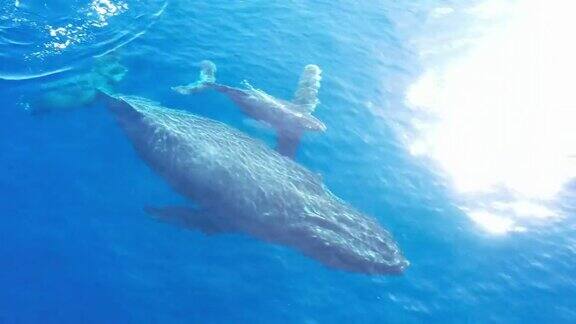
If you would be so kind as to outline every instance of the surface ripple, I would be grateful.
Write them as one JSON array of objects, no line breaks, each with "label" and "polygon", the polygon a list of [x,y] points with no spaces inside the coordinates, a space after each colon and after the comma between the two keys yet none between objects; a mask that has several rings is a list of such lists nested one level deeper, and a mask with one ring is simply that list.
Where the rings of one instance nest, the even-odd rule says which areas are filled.
[{"label": "surface ripple", "polygon": [[168,4],[167,0],[145,1],[101,0],[83,1],[52,1],[48,3],[28,1],[15,1],[2,0],[0,6],[0,51],[2,59],[0,63],[0,80],[28,80],[53,75],[73,69],[83,64],[86,59],[102,55],[125,45],[146,33],[161,16]]}]

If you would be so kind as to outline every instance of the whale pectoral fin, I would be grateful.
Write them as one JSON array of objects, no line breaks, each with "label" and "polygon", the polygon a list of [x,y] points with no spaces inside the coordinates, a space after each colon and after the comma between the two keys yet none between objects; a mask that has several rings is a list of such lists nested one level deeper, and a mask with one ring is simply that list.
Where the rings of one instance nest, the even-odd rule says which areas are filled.
[{"label": "whale pectoral fin", "polygon": [[315,110],[319,103],[318,94],[320,88],[321,74],[321,69],[316,65],[311,64],[306,66],[299,80],[297,89],[294,96],[293,103],[303,112],[311,114]]},{"label": "whale pectoral fin", "polygon": [[294,133],[286,133],[278,130],[277,139],[277,151],[281,154],[289,158],[294,159],[296,155],[297,149],[300,142],[302,136],[302,132]]},{"label": "whale pectoral fin", "polygon": [[215,214],[203,210],[199,210],[186,207],[177,206],[159,207],[148,207],[150,206],[144,208],[145,212],[151,215],[155,218],[165,222],[191,229],[197,229],[206,234],[216,234],[230,231],[230,229],[226,228]]}]

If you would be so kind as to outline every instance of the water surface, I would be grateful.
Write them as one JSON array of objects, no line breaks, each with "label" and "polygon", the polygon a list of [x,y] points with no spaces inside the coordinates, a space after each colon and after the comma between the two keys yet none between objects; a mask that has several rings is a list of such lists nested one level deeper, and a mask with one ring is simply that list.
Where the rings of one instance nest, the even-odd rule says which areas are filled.
[{"label": "water surface", "polygon": [[[0,119],[0,192],[2,199],[0,230],[0,322],[16,323],[39,322],[266,322],[292,323],[367,322],[573,322],[576,318],[576,227],[573,219],[576,134],[572,125],[575,109],[570,90],[574,52],[568,44],[572,27],[569,6],[562,2],[423,1],[416,3],[323,1],[251,2],[162,0],[155,1],[117,0],[71,1],[0,1]],[[264,126],[247,120],[229,100],[214,92],[179,97],[169,87],[194,81],[200,60],[209,59],[217,63],[219,81],[235,85],[244,79],[276,96],[290,99],[305,64],[318,64],[324,72],[316,115],[329,127],[325,134],[306,134],[296,160],[321,176],[334,193],[375,218],[393,234],[412,266],[400,277],[358,275],[329,269],[295,251],[239,235],[210,236],[160,223],[143,212],[142,206],[177,204],[184,201],[140,160],[111,117],[99,103],[41,114],[32,114],[34,99],[42,95],[44,85],[89,73],[97,58],[116,54],[129,71],[116,90],[152,99],[224,122],[272,145],[273,133]]]}]

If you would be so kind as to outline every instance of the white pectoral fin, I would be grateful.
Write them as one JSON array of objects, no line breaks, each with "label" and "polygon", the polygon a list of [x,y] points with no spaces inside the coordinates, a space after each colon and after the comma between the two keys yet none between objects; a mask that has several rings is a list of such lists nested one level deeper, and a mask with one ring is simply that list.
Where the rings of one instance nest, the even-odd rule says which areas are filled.
[{"label": "white pectoral fin", "polygon": [[205,60],[200,63],[201,70],[200,71],[199,77],[199,81],[206,83],[215,83],[216,81],[216,73],[217,69],[215,64],[209,60]]},{"label": "white pectoral fin", "polygon": [[216,234],[229,231],[229,229],[225,227],[217,216],[204,210],[193,209],[188,207],[174,206],[169,206],[165,207],[144,207],[145,212],[162,221],[179,226],[192,229],[197,229],[206,234]]},{"label": "white pectoral fin", "polygon": [[321,74],[321,69],[316,65],[310,65],[306,66],[299,80],[297,89],[294,96],[293,103],[301,108],[303,112],[312,113],[319,103],[318,94],[320,88]]}]

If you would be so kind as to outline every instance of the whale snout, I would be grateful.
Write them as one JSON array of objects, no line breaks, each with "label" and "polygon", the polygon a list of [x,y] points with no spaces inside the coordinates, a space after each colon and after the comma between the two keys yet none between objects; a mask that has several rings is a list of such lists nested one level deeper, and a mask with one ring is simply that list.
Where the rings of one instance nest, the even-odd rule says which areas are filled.
[{"label": "whale snout", "polygon": [[400,275],[409,267],[409,262],[405,258],[401,257],[395,262],[390,264],[383,264],[375,265],[372,269],[368,269],[367,273],[378,274]]},{"label": "whale snout", "polygon": [[389,235],[385,234],[371,233],[372,237],[365,237],[357,241],[357,239],[363,235],[354,235],[347,238],[345,244],[326,245],[326,249],[316,254],[317,258],[322,260],[326,265],[349,272],[374,275],[400,275],[409,267],[409,262],[401,253],[396,243]]},{"label": "whale snout", "polygon": [[352,268],[348,270],[361,273],[377,275],[381,274],[392,275],[400,275],[409,267],[409,263],[398,251],[394,243],[393,246],[381,251],[377,254],[373,254],[368,257],[364,254],[361,259],[351,263]]},{"label": "whale snout", "polygon": [[382,229],[380,235],[376,235],[375,240],[370,244],[372,252],[367,259],[368,262],[365,265],[365,272],[373,274],[385,274],[400,275],[407,269],[410,264],[408,260],[403,256],[398,245],[389,234]]},{"label": "whale snout", "polygon": [[409,263],[402,255],[391,255],[389,251],[384,251],[379,255],[369,254],[371,255],[366,255],[365,251],[361,253],[347,251],[341,254],[336,253],[331,255],[328,259],[324,259],[324,263],[332,267],[349,272],[372,275],[401,275],[409,267]]},{"label": "whale snout", "polygon": [[380,224],[351,206],[335,199],[323,204],[319,204],[309,208],[306,215],[307,223],[306,235],[309,240],[299,240],[294,243],[306,254],[313,257],[329,267],[349,272],[373,275],[400,275],[408,268],[409,263],[402,253],[397,243],[389,232],[384,229]]}]

